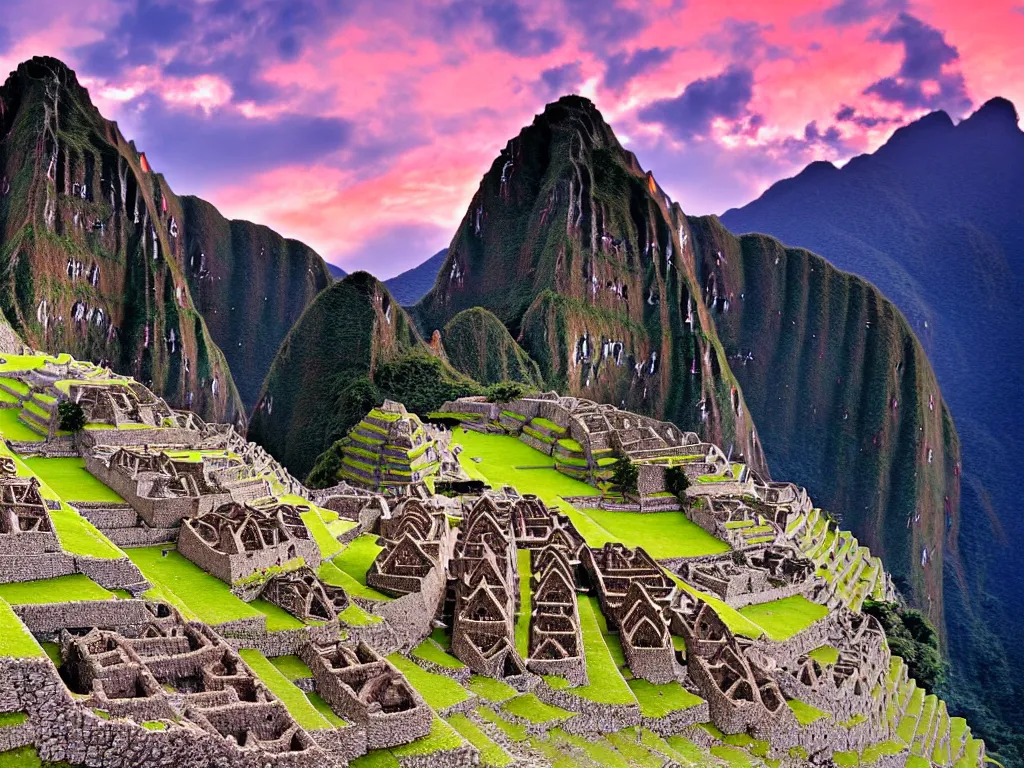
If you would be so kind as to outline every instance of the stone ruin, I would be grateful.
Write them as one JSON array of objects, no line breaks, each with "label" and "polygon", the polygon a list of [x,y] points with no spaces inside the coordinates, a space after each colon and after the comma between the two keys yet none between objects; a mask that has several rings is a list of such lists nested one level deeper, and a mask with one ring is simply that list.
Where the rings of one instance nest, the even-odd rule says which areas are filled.
[{"label": "stone ruin", "polygon": [[803,556],[794,547],[787,545],[776,545],[753,551],[728,553],[717,557],[693,561],[683,561],[677,570],[678,576],[699,590],[712,594],[735,608],[772,601],[800,594],[813,596],[824,583],[816,575],[816,566],[811,560]]},{"label": "stone ruin", "polygon": [[753,730],[764,732],[780,719],[794,720],[775,679],[749,657],[744,648],[716,613],[707,603],[680,590],[675,596],[670,607],[672,633],[682,636],[686,645],[687,672],[708,703],[712,722],[725,733],[738,733]]},{"label": "stone ruin", "polygon": [[233,584],[266,569],[284,564],[301,557],[308,566],[316,569],[320,564],[320,552],[303,521],[298,507],[272,499],[267,505],[256,506],[231,502],[203,515],[183,520],[178,540],[178,551],[205,571],[228,583]]},{"label": "stone ruin", "polygon": [[135,381],[126,378],[122,380],[102,382],[74,381],[68,385],[68,399],[81,405],[88,424],[108,424],[119,428],[126,425],[137,424],[155,427],[178,426],[176,415],[163,399],[157,397],[147,388]]},{"label": "stone ruin", "polygon": [[529,653],[526,665],[528,670],[540,675],[555,675],[563,677],[574,685],[584,685],[588,683],[573,566],[565,550],[555,545],[549,545],[532,553],[532,607],[530,620]]},{"label": "stone ruin", "polygon": [[0,555],[20,556],[62,552],[62,548],[53,528],[46,502],[40,494],[40,484],[37,478],[17,478],[14,461],[7,457],[0,457]]},{"label": "stone ruin", "polygon": [[582,563],[599,600],[601,609],[611,625],[617,628],[622,608],[632,583],[644,584],[646,596],[660,606],[667,606],[677,587],[643,548],[630,549],[618,542],[609,542],[599,549],[587,547],[581,550]]},{"label": "stone ruin", "polygon": [[672,682],[678,678],[679,672],[676,668],[673,642],[663,613],[665,608],[654,601],[642,583],[638,581],[631,584],[619,609],[618,622],[620,639],[627,662],[634,676],[656,684]]},{"label": "stone ruin", "polygon": [[515,646],[514,626],[519,597],[519,582],[515,540],[507,507],[504,511],[486,494],[478,500],[464,521],[456,552],[450,566],[454,583],[455,601],[452,630],[452,653],[477,674],[498,678],[519,676],[525,672],[525,665]]},{"label": "stone ruin", "polygon": [[363,642],[354,645],[336,642],[325,645],[306,644],[299,649],[299,656],[312,672],[315,689],[339,716],[365,729],[368,749],[380,749],[407,743],[430,732],[434,714],[418,693],[392,664]]},{"label": "stone ruin", "polygon": [[384,548],[374,561],[366,575],[367,585],[395,597],[422,591],[424,580],[432,573],[445,573],[454,550],[457,533],[451,526],[443,509],[430,502],[407,496],[399,501],[389,517],[380,521],[380,535],[385,541]]},{"label": "stone ruin", "polygon": [[279,606],[290,614],[304,621],[332,622],[337,619],[338,615],[352,603],[343,588],[324,583],[313,569],[305,565],[298,568],[273,574],[249,596],[247,601],[262,599]]},{"label": "stone ruin", "polygon": [[182,724],[222,739],[234,750],[271,754],[303,752],[316,746],[312,738],[296,723],[284,705],[275,698],[235,651],[202,623],[184,623],[166,606],[161,606],[168,619],[152,621],[137,637],[126,637],[112,630],[92,629],[80,636],[62,632],[62,674],[71,691],[85,697],[81,702],[87,707],[141,723]]},{"label": "stone ruin", "polygon": [[253,475],[250,469],[239,460],[226,457],[204,456],[200,462],[175,458],[168,451],[151,451],[146,447],[95,448],[87,457],[87,467],[91,473],[119,493],[148,525],[155,528],[176,527],[184,518],[202,516],[224,504],[232,502],[244,503],[271,496],[271,489],[267,480]]}]

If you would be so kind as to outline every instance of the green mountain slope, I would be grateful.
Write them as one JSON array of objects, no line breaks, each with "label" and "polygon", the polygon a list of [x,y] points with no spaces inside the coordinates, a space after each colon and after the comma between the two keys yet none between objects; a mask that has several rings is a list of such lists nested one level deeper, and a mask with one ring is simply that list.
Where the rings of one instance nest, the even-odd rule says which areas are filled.
[{"label": "green mountain slope", "polygon": [[[592,104],[581,97],[566,97],[549,106],[508,145],[486,173],[452,242],[433,290],[413,309],[423,331],[439,328],[464,309],[480,305],[496,315],[538,365],[548,385],[566,392],[665,418],[729,448],[764,474],[769,464],[800,483],[881,554],[903,588],[938,621],[942,621],[941,561],[944,526],[955,526],[959,501],[954,475],[959,456],[958,441],[926,357],[900,313],[866,282],[838,271],[808,252],[785,249],[771,238],[734,238],[713,218],[688,218],[622,146]],[[926,548],[935,568],[913,569]],[[444,349],[453,358],[459,353],[447,338]],[[907,528],[918,512],[922,520]]]},{"label": "green mountain slope", "polygon": [[445,325],[441,337],[448,360],[454,368],[485,385],[505,381],[516,381],[539,388],[544,384],[536,363],[518,345],[498,318],[484,308],[476,307],[460,312]]},{"label": "green mountain slope", "polygon": [[309,472],[318,456],[338,439],[371,407],[386,397],[401,399],[412,411],[425,413],[436,408],[449,398],[479,392],[479,385],[464,377],[431,353],[405,312],[375,277],[358,271],[334,283],[315,298],[282,343],[266,377],[249,428],[249,438],[261,444],[299,477]]},{"label": "green mountain slope", "polygon": [[247,409],[254,405],[263,379],[282,340],[314,296],[333,281],[324,262],[317,253],[301,242],[284,238],[269,228],[246,221],[228,221],[209,203],[191,195],[180,198],[182,208],[185,270],[191,293],[214,339],[224,351]]},{"label": "green mountain slope", "polygon": [[[931,618],[941,621],[943,540],[947,527],[955,524],[959,501],[959,440],[933,371],[920,344],[902,314],[872,285],[803,249],[788,249],[766,235],[733,236],[713,217],[690,220],[698,247],[697,267],[702,283],[730,301],[728,311],[716,311],[715,324],[756,422],[773,472],[801,479],[824,509],[837,510],[847,525],[884,561],[903,591],[932,606]],[[928,551],[926,567],[921,567],[923,549]]]},{"label": "green mountain slope", "polygon": [[[505,148],[486,173],[451,244],[433,290],[413,309],[424,331],[440,328],[461,310],[481,305],[495,314],[539,366],[546,383],[556,389],[676,421],[734,449],[756,469],[765,470],[762,452],[708,312],[701,301],[690,249],[681,242],[690,235],[684,215],[619,142],[591,103],[579,97],[566,97],[553,104]],[[448,354],[457,354],[446,340]]]}]

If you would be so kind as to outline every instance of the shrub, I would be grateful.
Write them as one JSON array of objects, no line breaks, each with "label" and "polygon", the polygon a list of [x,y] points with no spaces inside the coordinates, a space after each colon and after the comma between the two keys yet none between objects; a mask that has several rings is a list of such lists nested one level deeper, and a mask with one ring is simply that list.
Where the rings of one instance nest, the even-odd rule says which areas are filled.
[{"label": "shrub", "polygon": [[59,429],[75,433],[80,431],[85,427],[86,419],[84,411],[79,403],[71,401],[62,401],[58,407]]},{"label": "shrub", "polygon": [[885,631],[890,650],[893,654],[901,657],[907,666],[909,675],[925,690],[932,692],[943,682],[948,671],[948,665],[941,657],[937,632],[921,611],[914,609],[906,609],[895,603],[866,601],[863,608],[864,612],[877,618]]},{"label": "shrub", "polygon": [[507,403],[521,398],[530,392],[531,388],[521,382],[509,381],[505,381],[490,385],[486,390],[486,394],[488,402],[497,403]]},{"label": "shrub", "polygon": [[686,490],[690,484],[687,476],[684,470],[681,466],[673,466],[666,469],[665,474],[666,489],[670,492],[678,497],[682,497]]}]

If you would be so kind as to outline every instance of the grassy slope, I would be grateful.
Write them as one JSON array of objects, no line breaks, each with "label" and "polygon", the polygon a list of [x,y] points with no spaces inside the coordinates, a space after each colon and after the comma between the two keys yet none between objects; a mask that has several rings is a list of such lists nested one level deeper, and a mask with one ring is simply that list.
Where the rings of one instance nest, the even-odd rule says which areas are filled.
[{"label": "grassy slope", "polygon": [[[0,170],[11,182],[11,192],[0,200],[0,265],[4,276],[0,283],[0,309],[26,342],[40,349],[67,351],[81,359],[108,358],[119,372],[130,373],[175,404],[184,406],[189,391],[194,393],[193,406],[204,418],[230,422],[245,415],[227,364],[186,292],[180,304],[175,295],[176,286],[184,286],[182,237],[169,237],[170,217],[182,222],[180,205],[160,175],[142,171],[138,153],[95,108],[71,71],[54,59],[37,58],[21,65],[0,91],[5,110],[0,122]],[[46,157],[36,153],[44,119],[44,84],[56,75],[60,81],[57,135],[60,151],[52,182],[46,178]],[[104,310],[106,322],[76,324],[68,319],[77,300]],[[119,167],[125,176],[126,214],[118,193],[111,202],[109,181],[119,178]],[[82,262],[86,275],[72,282],[66,272],[68,259]],[[154,224],[161,257],[153,260],[151,231],[143,231],[143,220]],[[41,300],[46,299],[51,321],[45,330],[36,316]],[[95,263],[100,275],[96,288],[85,277]],[[73,194],[73,183],[86,183],[87,200]],[[209,384],[215,374],[220,381],[218,396],[213,397]],[[173,329],[176,335],[175,352],[163,341]],[[190,372],[183,371],[182,352],[191,360]],[[141,219],[138,226],[132,220],[137,200]],[[104,223],[103,232],[92,229],[96,220]],[[108,335],[107,322],[112,322],[117,332]],[[145,328],[150,329],[150,345],[145,344]],[[52,225],[45,218],[50,202]]]}]

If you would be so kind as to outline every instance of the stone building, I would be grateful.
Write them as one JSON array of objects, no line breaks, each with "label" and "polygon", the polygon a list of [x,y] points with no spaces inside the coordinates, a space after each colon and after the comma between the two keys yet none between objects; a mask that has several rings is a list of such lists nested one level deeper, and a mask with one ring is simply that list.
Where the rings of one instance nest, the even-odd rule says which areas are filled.
[{"label": "stone building", "polygon": [[674,648],[664,613],[664,607],[655,602],[641,582],[636,581],[631,584],[619,609],[618,623],[620,639],[628,665],[634,676],[656,684],[672,682],[678,678],[674,657]]},{"label": "stone building", "polygon": [[528,670],[540,675],[554,675],[563,677],[574,685],[586,685],[588,681],[573,568],[564,549],[550,545],[532,553],[532,607],[530,621],[529,653],[526,665]]},{"label": "stone building", "polygon": [[728,553],[718,557],[681,563],[677,571],[681,578],[699,590],[713,594],[735,608],[777,600],[799,594],[809,595],[818,591],[823,582],[815,576],[816,565],[790,545],[776,545],[753,551]]},{"label": "stone building", "polygon": [[237,459],[204,456],[201,460],[177,459],[165,451],[151,451],[145,447],[98,447],[87,453],[86,466],[91,473],[119,493],[148,525],[154,528],[168,528],[176,526],[186,517],[198,517],[232,501],[241,503],[271,496],[271,488],[266,479],[254,476],[246,465]]},{"label": "stone building", "polygon": [[251,599],[263,599],[281,607],[290,614],[304,621],[314,621],[327,622],[334,621],[342,611],[350,605],[350,600],[344,589],[324,583],[313,569],[305,565],[298,568],[272,574],[255,592]]},{"label": "stone building", "polygon": [[62,552],[61,547],[53,528],[46,502],[40,494],[40,485],[37,478],[16,478],[13,461],[5,457],[0,466],[0,555],[21,556]]},{"label": "stone building", "polygon": [[231,502],[203,515],[183,520],[178,540],[178,551],[204,570],[230,584],[234,583],[273,566],[279,566],[300,557],[312,568],[320,567],[320,551],[301,518],[299,507],[276,501],[259,507]]},{"label": "stone building", "polygon": [[433,572],[445,573],[454,550],[457,533],[451,526],[443,508],[431,502],[412,497],[406,497],[397,502],[389,517],[380,520],[380,534],[385,542],[383,551],[376,557],[366,575],[368,585],[389,595],[396,597],[422,591],[424,580]]},{"label": "stone building", "polygon": [[611,625],[617,628],[622,605],[632,583],[642,583],[649,598],[659,605],[666,606],[676,590],[676,586],[657,563],[642,548],[630,549],[618,542],[609,542],[599,549],[588,547],[581,550],[582,564],[598,597],[601,609]]},{"label": "stone building", "polygon": [[296,723],[284,705],[255,676],[238,654],[209,629],[198,623],[185,624],[176,619],[172,622],[153,621],[138,638],[130,638],[113,631],[93,629],[82,637],[63,633],[62,655],[65,677],[72,692],[85,696],[84,705],[116,717],[126,717],[138,723],[176,723],[185,720],[201,730],[220,737],[236,750],[271,754],[302,752],[316,747],[312,738]]},{"label": "stone building", "polygon": [[365,729],[368,749],[381,749],[410,742],[431,732],[433,714],[420,695],[394,666],[365,643],[351,645],[338,642],[323,646],[308,643],[300,648],[299,655],[312,672],[316,690],[339,716]]},{"label": "stone building", "polygon": [[452,653],[477,674],[499,678],[522,675],[525,671],[525,665],[515,646],[514,627],[519,595],[518,566],[509,510],[500,506],[485,494],[476,502],[463,524],[463,529],[450,569],[454,582],[455,602],[452,631]]}]

